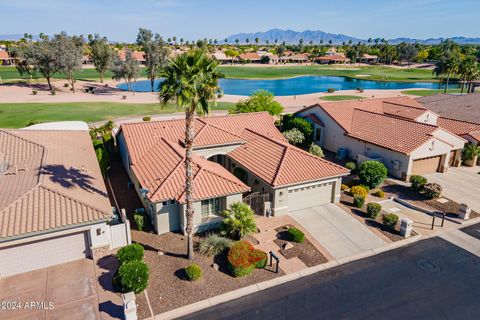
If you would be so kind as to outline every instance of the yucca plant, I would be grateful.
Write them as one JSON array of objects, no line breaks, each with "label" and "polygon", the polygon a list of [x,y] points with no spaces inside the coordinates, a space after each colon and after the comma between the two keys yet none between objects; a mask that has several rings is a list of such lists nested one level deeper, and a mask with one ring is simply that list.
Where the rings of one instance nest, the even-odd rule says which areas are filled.
[{"label": "yucca plant", "polygon": [[205,238],[201,240],[198,246],[198,252],[204,255],[209,256],[215,256],[220,254],[227,249],[232,245],[232,241],[229,239],[215,233],[209,233]]}]

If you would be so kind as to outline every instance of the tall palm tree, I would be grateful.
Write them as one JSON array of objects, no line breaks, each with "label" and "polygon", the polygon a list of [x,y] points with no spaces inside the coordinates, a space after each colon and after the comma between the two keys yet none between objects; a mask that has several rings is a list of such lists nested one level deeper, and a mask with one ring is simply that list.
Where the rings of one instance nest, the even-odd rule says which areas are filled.
[{"label": "tall palm tree", "polygon": [[463,79],[461,87],[461,93],[465,92],[464,91],[464,87],[467,82],[469,83],[477,78],[479,74],[479,67],[478,62],[477,62],[475,57],[471,56],[467,56],[461,63],[459,67],[459,73],[462,77]]},{"label": "tall palm tree", "polygon": [[445,72],[446,70],[447,76],[446,83],[444,89],[444,93],[446,93],[448,89],[449,81],[452,75],[458,74],[458,73],[460,62],[459,58],[456,56],[451,56],[446,62],[446,67]]},{"label": "tall palm tree", "polygon": [[162,107],[165,107],[169,101],[176,101],[177,107],[185,110],[185,148],[186,152],[185,159],[185,172],[186,176],[185,183],[186,219],[186,226],[185,230],[188,237],[188,243],[187,247],[189,260],[193,260],[193,239],[192,241],[194,211],[193,206],[193,176],[192,159],[194,136],[194,131],[193,122],[195,113],[205,115],[209,113],[209,103],[214,100],[216,95],[220,90],[218,79],[224,76],[217,69],[219,62],[208,56],[206,52],[197,48],[177,56],[171,60],[169,65],[162,70],[161,75],[165,79],[160,88],[159,96]]}]

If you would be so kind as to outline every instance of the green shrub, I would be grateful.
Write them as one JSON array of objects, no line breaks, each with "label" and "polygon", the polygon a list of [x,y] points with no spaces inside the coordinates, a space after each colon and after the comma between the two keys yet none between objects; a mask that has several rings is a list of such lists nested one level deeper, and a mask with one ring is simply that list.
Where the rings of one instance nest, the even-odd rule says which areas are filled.
[{"label": "green shrub", "polygon": [[135,243],[128,245],[119,249],[116,255],[117,258],[119,262],[119,266],[127,262],[134,261],[140,261],[143,259],[144,253],[144,249],[142,245]]},{"label": "green shrub", "polygon": [[151,121],[151,116],[145,116],[141,119],[145,122]]},{"label": "green shrub", "polygon": [[385,192],[383,190],[379,189],[377,190],[374,192],[373,191],[373,195],[380,198],[384,198],[385,196]]},{"label": "green shrub", "polygon": [[352,161],[348,162],[345,165],[346,168],[352,171],[355,171],[356,167],[356,163],[354,162],[350,162]]},{"label": "green shrub", "polygon": [[32,94],[34,95],[37,95],[38,93],[38,91],[36,90],[32,90]]},{"label": "green shrub", "polygon": [[188,279],[191,281],[196,281],[202,278],[202,271],[201,267],[197,264],[191,264],[184,269]]},{"label": "green shrub", "polygon": [[386,228],[390,230],[394,230],[399,219],[399,217],[395,214],[392,213],[390,214],[383,215],[382,220],[383,224]]},{"label": "green shrub", "polygon": [[350,188],[355,186],[360,185],[360,181],[357,179],[353,179],[345,183],[349,188],[350,186]]},{"label": "green shrub", "polygon": [[122,95],[122,99],[125,100],[127,99],[127,95]]},{"label": "green shrub", "polygon": [[135,292],[137,294],[142,292],[146,288],[148,284],[149,274],[149,269],[147,265],[142,261],[138,261],[136,260],[123,263],[119,269],[120,282],[123,290],[128,292],[131,291]]},{"label": "green shrub", "polygon": [[317,145],[314,143],[310,144],[309,153],[321,158],[325,157],[324,156],[324,153],[321,147]]},{"label": "green shrub", "polygon": [[236,241],[232,246],[229,251],[227,259],[228,260],[228,264],[232,272],[233,276],[238,277],[244,276],[250,274],[253,270],[255,268],[255,264],[253,264],[251,255],[253,250],[253,246],[249,242],[245,241]]},{"label": "green shrub", "polygon": [[260,269],[265,267],[266,266],[268,257],[266,252],[263,251],[258,249],[254,249],[251,254],[252,263],[256,266],[254,267]]},{"label": "green shrub", "polygon": [[440,197],[443,190],[441,186],[437,183],[428,183],[424,185],[422,192],[427,198],[432,199]]},{"label": "green shrub", "polygon": [[101,170],[102,174],[105,175],[108,169],[110,157],[102,141],[97,139],[93,140],[93,144],[98,162]]},{"label": "green shrub", "polygon": [[135,213],[134,216],[134,220],[137,226],[137,229],[140,231],[142,231],[144,227],[145,221],[145,219],[144,214],[140,213]]},{"label": "green shrub", "polygon": [[290,144],[297,145],[302,143],[305,139],[303,133],[296,128],[293,128],[282,133],[285,138]]},{"label": "green shrub", "polygon": [[335,89],[333,88],[328,88],[327,91],[329,93],[331,93],[335,92]]},{"label": "green shrub", "polygon": [[257,231],[257,229],[253,211],[246,203],[242,202],[236,202],[231,205],[229,210],[225,210],[222,214],[225,218],[221,224],[221,233],[230,237],[234,239],[238,239],[242,238],[247,235],[253,233]]},{"label": "green shrub", "polygon": [[378,203],[371,202],[367,204],[367,212],[368,216],[372,219],[376,219],[376,218],[381,211],[382,210],[382,206]]},{"label": "green shrub", "polygon": [[209,233],[205,238],[201,240],[198,247],[198,251],[202,254],[208,256],[215,256],[220,254],[231,246],[232,242],[230,239],[226,238],[214,233]]},{"label": "green shrub", "polygon": [[383,163],[376,161],[370,160],[361,163],[358,170],[358,175],[361,182],[371,188],[375,188],[383,182],[387,176],[387,169]]},{"label": "green shrub", "polygon": [[367,189],[363,186],[362,185],[358,185],[350,188],[350,192],[352,196],[359,196],[365,198],[367,197],[368,193]]},{"label": "green shrub", "polygon": [[69,83],[64,83],[64,87],[67,88],[69,87]]},{"label": "green shrub", "polygon": [[362,208],[365,202],[365,197],[364,197],[357,195],[355,197],[354,195],[353,201],[353,205],[357,208]]},{"label": "green shrub", "polygon": [[56,95],[56,91],[52,89],[50,92],[51,92],[51,95]]},{"label": "green shrub", "polygon": [[242,100],[236,103],[235,108],[231,113],[245,113],[254,112],[267,111],[271,115],[277,116],[281,114],[284,109],[282,105],[276,100],[273,94],[266,90],[256,90],[247,100]]},{"label": "green shrub", "polygon": [[302,231],[297,228],[293,227],[292,227],[288,229],[288,232],[290,241],[297,242],[295,243],[300,243],[304,242],[305,238],[305,234]]},{"label": "green shrub", "polygon": [[312,123],[302,118],[295,116],[291,114],[285,114],[282,119],[282,130],[287,131],[295,128],[302,132],[305,138],[304,142],[301,144],[304,146],[310,146],[313,141],[313,136],[314,128]]},{"label": "green shrub", "polygon": [[36,120],[29,120],[26,125],[27,127],[30,126],[41,123],[40,121]]},{"label": "green shrub", "polygon": [[349,185],[343,184],[341,184],[341,189],[342,191],[346,191],[350,189],[348,186]]},{"label": "green shrub", "polygon": [[424,186],[424,185],[428,183],[428,181],[425,177],[418,175],[412,175],[409,180],[411,184],[411,188],[416,191],[422,191]]}]

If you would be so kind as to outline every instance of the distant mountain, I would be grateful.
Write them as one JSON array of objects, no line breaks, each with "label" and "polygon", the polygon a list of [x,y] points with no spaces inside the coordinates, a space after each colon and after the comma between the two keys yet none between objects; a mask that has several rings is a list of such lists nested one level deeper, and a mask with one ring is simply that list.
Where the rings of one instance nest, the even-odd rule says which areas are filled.
[{"label": "distant mountain", "polygon": [[[300,39],[304,39],[304,44],[308,44],[311,40],[315,44],[319,44],[321,39],[325,45],[331,40],[333,44],[340,44],[351,41],[354,43],[363,42],[367,42],[367,39],[362,39],[342,34],[334,34],[321,31],[314,31],[308,30],[300,32],[290,30],[272,29],[265,32],[247,33],[240,33],[231,35],[227,37],[229,43],[234,43],[237,38],[243,45],[248,37],[250,43],[255,43],[255,38],[259,38],[259,43],[265,43],[267,40],[273,44],[276,38],[280,44],[284,41],[288,44],[298,44]],[[424,44],[437,44],[447,38],[435,38],[423,39],[405,38],[388,39],[389,44],[397,44],[402,42],[413,43],[417,42]],[[480,37],[473,38],[459,37],[448,38],[459,44],[480,44]]]}]

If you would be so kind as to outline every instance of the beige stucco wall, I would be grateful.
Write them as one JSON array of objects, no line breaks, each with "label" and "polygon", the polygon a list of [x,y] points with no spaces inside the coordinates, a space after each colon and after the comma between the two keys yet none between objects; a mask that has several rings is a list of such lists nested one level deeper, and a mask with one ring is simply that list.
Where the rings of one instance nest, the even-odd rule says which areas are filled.
[{"label": "beige stucco wall", "polygon": [[220,146],[204,148],[194,148],[194,152],[199,155],[207,159],[214,155],[219,155],[217,154],[225,155],[239,147],[242,144],[233,144],[235,145]]},{"label": "beige stucco wall", "polygon": [[414,119],[418,122],[434,125],[437,125],[438,116],[434,113],[430,111],[426,111],[426,112],[416,119]]}]

